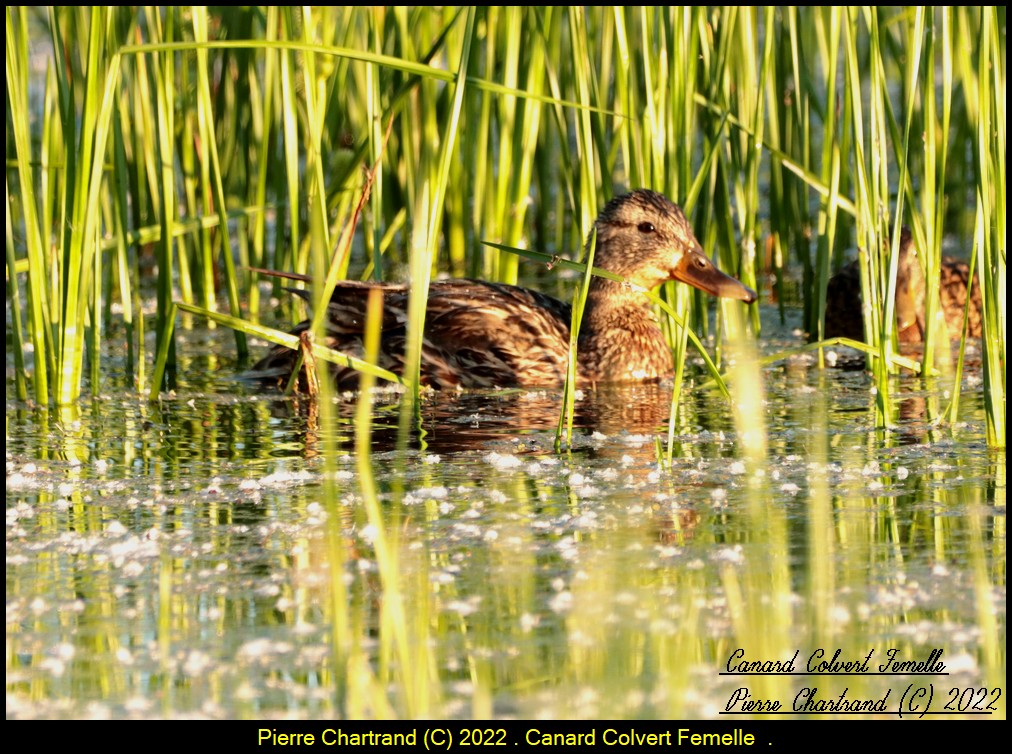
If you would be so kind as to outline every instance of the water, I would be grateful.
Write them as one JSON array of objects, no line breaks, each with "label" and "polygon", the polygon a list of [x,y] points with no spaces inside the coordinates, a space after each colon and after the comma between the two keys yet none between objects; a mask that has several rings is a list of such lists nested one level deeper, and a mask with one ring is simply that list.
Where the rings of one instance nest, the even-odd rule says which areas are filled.
[{"label": "water", "polygon": [[[689,389],[668,459],[666,429],[670,390],[648,386],[586,393],[580,401],[572,452],[553,452],[559,398],[555,391],[430,395],[422,411],[422,428],[399,446],[397,395],[378,398],[370,466],[379,506],[370,514],[354,452],[354,402],[341,402],[329,426],[306,404],[263,394],[228,378],[227,333],[219,332],[184,340],[180,388],[152,404],[119,387],[72,410],[46,412],[13,402],[7,392],[7,714],[8,718],[113,717],[580,717],[717,717],[738,689],[791,706],[800,689],[818,685],[820,698],[878,699],[888,692],[892,711],[913,675],[830,677],[720,675],[738,647],[748,660],[787,660],[796,654],[800,671],[819,648],[849,660],[925,660],[938,648],[949,675],[935,678],[940,710],[953,689],[1002,687],[1005,680],[1005,457],[986,448],[978,376],[967,375],[960,420],[954,427],[934,426],[952,383],[898,377],[894,393],[901,419],[894,431],[876,431],[871,381],[862,371],[820,370],[801,356],[763,370],[768,460],[756,468],[743,452],[729,405],[715,391]],[[763,341],[770,350],[791,342],[789,329]]]}]

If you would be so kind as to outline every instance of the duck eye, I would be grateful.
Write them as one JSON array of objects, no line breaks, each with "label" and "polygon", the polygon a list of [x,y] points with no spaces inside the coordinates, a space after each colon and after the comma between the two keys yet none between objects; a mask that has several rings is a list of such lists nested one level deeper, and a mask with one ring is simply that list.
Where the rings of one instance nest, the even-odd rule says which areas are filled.
[{"label": "duck eye", "polygon": [[652,233],[655,231],[655,227],[652,223],[648,222],[641,222],[638,226],[638,230],[643,233]]}]

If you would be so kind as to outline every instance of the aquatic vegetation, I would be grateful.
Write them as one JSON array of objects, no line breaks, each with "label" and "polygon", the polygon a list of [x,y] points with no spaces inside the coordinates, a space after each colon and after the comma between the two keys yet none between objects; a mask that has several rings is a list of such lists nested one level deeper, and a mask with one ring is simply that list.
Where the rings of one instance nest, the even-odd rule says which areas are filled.
[{"label": "aquatic vegetation", "polygon": [[[837,646],[848,659],[896,648],[902,661],[942,655],[957,683],[992,688],[1005,682],[1005,36],[997,7],[226,7],[17,7],[6,9],[8,354],[7,469],[8,716],[409,717],[715,717],[742,684],[719,674],[741,646],[749,661],[774,662]],[[755,307],[666,284],[651,301],[672,357],[673,379],[658,384],[578,389],[573,357],[566,389],[425,393],[419,390],[428,292],[447,276],[529,287],[572,305],[574,339],[595,266],[584,235],[608,200],[642,186],[676,200],[709,260],[760,293]],[[345,279],[407,285],[403,386],[340,396],[326,379],[314,400],[262,394],[231,381],[273,342],[348,365],[365,384],[398,377],[377,365],[378,315],[366,318],[361,359],[325,348],[322,325],[333,290]],[[919,360],[896,353],[899,228],[910,226],[922,252],[927,319],[938,302],[944,243],[965,251],[981,282],[982,339],[962,338],[954,375],[929,329]],[[857,253],[870,375],[821,368],[839,344],[823,342],[827,281]],[[749,685],[752,699],[789,699],[798,691],[785,676],[766,676]],[[883,696],[893,679],[861,677],[849,688],[856,700]],[[310,283],[299,297],[260,270],[297,274]],[[306,317],[305,298],[313,321],[303,342],[283,330]]]}]

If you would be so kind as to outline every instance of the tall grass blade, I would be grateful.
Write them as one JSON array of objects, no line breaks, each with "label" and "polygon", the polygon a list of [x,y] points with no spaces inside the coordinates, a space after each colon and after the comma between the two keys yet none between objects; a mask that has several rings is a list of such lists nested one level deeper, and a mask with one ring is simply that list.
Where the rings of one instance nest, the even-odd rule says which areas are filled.
[{"label": "tall grass blade", "polygon": [[580,328],[592,277],[593,261],[596,249],[596,230],[593,230],[588,241],[584,275],[581,286],[574,295],[570,328],[570,337],[566,379],[563,390],[562,405],[554,442],[555,451],[560,453],[564,444],[568,448],[572,448],[573,436],[573,425],[575,409],[578,370],[578,345]]},{"label": "tall grass blade", "polygon": [[24,356],[26,343],[22,320],[20,286],[15,253],[9,181],[4,184],[7,210],[6,217],[6,251],[7,275],[12,319],[11,326],[14,353],[15,377],[15,388],[17,399],[21,401],[28,401],[28,380]]},{"label": "tall grass blade", "polygon": [[465,19],[460,55],[456,71],[453,101],[450,114],[443,129],[438,160],[430,177],[424,184],[425,189],[418,209],[426,213],[418,219],[425,230],[424,240],[420,235],[412,250],[411,264],[412,272],[412,283],[409,301],[409,317],[405,350],[404,373],[407,381],[412,387],[413,404],[418,405],[424,322],[433,259],[438,249],[442,214],[447,187],[450,164],[455,152],[466,85],[471,46],[474,38],[475,9],[470,8]]},{"label": "tall grass blade", "polygon": [[[40,205],[35,193],[35,175],[32,167],[30,121],[28,103],[27,10],[7,7],[5,17],[6,39],[6,77],[11,126],[16,150],[17,178],[17,191],[20,196],[28,264],[27,296],[29,336],[34,352],[34,363],[32,384],[34,399],[40,405],[48,405],[50,401],[50,375],[56,368],[54,335],[47,275],[47,248],[38,214]],[[9,266],[13,247],[8,245],[8,266],[11,286],[17,287],[16,271]],[[7,197],[8,218],[14,215],[8,183]]]},{"label": "tall grass blade", "polygon": [[977,157],[982,169],[978,177],[977,204],[978,208],[975,246],[981,278],[983,318],[983,367],[985,408],[988,443],[996,447],[1006,448],[1006,379],[1007,349],[1006,298],[1007,292],[1006,259],[1007,228],[1006,219],[1006,137],[1005,68],[997,12],[994,7],[983,8],[979,44],[978,80],[983,84],[979,104],[980,109],[977,133]]}]

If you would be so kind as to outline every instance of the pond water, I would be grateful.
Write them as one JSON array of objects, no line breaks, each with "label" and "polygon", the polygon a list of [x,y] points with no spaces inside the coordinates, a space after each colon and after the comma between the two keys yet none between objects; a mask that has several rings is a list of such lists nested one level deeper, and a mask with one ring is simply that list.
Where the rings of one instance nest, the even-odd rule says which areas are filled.
[{"label": "pond water", "polygon": [[[687,384],[670,453],[667,434],[670,388],[653,386],[586,392],[578,403],[572,451],[553,451],[560,396],[554,391],[429,395],[418,428],[402,443],[397,395],[378,395],[369,459],[355,452],[354,400],[339,401],[332,415],[231,380],[227,331],[185,335],[179,388],[153,404],[124,389],[91,398],[75,409],[40,411],[7,398],[7,718],[114,717],[345,718],[713,718],[730,707],[749,716],[738,689],[792,711],[800,693],[815,700],[883,700],[892,718],[910,684],[934,684],[933,712],[1004,717],[1006,622],[1005,455],[985,447],[979,374],[966,373],[958,423],[934,425],[952,390],[951,380],[897,377],[893,395],[900,419],[894,430],[876,431],[871,379],[861,370],[819,369],[810,357],[795,357],[762,370],[764,396],[755,423],[766,432],[761,464],[743,447],[730,406],[718,393]],[[743,662],[792,660],[799,674],[834,658],[852,665],[845,676],[728,675]],[[890,662],[944,663],[944,675],[925,676],[910,666],[877,667]],[[762,344],[769,351],[793,342],[789,325]],[[840,713],[822,705],[796,715]]]}]

